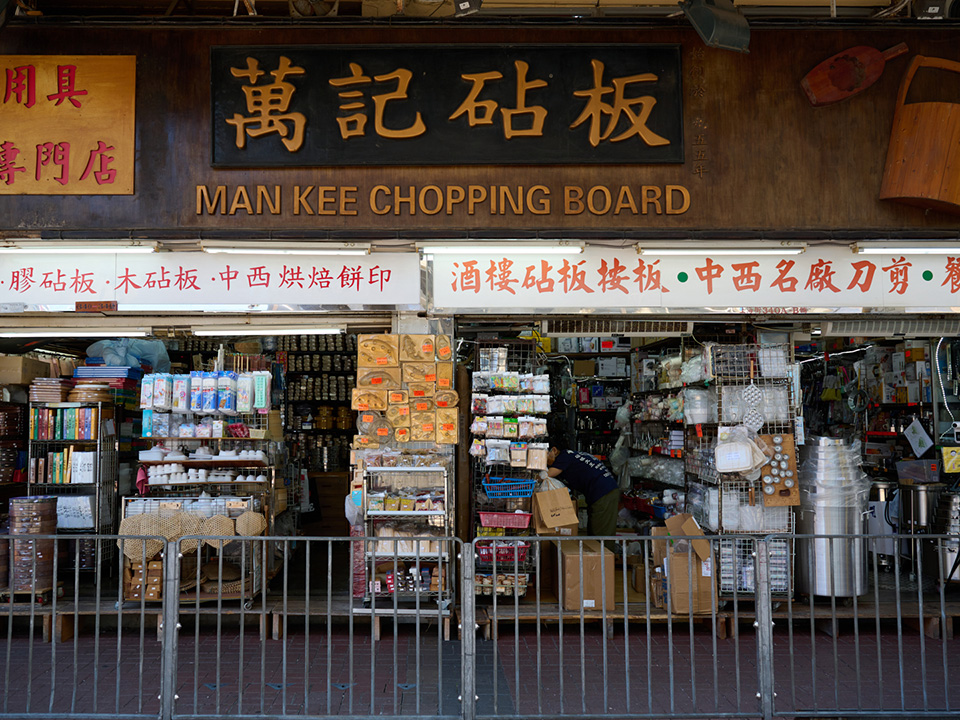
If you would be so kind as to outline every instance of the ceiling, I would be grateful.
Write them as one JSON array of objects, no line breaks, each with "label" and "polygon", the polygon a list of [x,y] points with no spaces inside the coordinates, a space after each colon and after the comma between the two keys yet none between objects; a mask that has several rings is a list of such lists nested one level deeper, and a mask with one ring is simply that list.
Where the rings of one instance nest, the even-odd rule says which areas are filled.
[{"label": "ceiling", "polygon": [[[69,21],[73,20],[130,23],[233,21],[246,23],[309,23],[338,19],[414,18],[422,20],[441,20],[454,17],[454,0],[9,0],[11,10],[16,7],[13,22]],[[486,18],[500,21],[513,16],[533,16],[544,19],[628,18],[643,19],[681,18],[677,0],[483,0],[479,12],[467,18],[472,22]],[[911,18],[921,0],[733,0],[749,19],[769,18],[775,21],[819,20],[832,18],[853,20],[859,24],[879,24]],[[960,14],[960,0],[953,0],[952,18]]]}]

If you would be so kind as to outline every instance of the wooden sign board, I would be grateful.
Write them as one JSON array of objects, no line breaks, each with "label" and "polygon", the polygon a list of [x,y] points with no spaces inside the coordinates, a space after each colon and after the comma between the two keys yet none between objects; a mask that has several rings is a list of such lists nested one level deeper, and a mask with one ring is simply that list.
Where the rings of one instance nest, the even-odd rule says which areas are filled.
[{"label": "wooden sign board", "polygon": [[134,190],[135,147],[135,99],[136,57],[123,55],[107,56],[0,55],[0,173],[0,195],[131,195]]},{"label": "wooden sign board", "polygon": [[[799,485],[797,467],[797,455],[794,436],[791,432],[771,435],[760,435],[759,437],[773,453],[772,459],[761,468],[761,474],[764,505],[769,507],[778,506],[796,506],[800,504]],[[768,494],[764,488],[771,485],[774,489],[773,494]],[[772,482],[768,483],[765,478],[772,477]]]}]

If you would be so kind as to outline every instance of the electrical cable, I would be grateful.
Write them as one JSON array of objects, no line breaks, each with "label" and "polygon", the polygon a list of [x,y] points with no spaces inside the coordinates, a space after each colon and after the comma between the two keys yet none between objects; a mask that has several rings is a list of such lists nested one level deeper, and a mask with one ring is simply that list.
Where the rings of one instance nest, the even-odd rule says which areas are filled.
[{"label": "electrical cable", "polygon": [[939,384],[944,407],[950,416],[952,422],[956,422],[956,419],[951,410],[946,395],[941,372],[940,369],[939,358],[940,348],[945,338],[941,337],[938,341],[935,352],[934,362],[936,369]]}]

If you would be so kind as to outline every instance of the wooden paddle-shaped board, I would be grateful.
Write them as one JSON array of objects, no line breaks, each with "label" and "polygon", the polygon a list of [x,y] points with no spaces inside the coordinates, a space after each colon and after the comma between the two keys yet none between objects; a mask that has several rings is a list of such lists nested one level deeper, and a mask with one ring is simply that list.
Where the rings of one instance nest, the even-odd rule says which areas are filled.
[{"label": "wooden paddle-shaped board", "polygon": [[856,46],[840,52],[818,64],[799,83],[813,106],[824,106],[844,100],[866,89],[876,82],[884,70],[886,62],[907,52],[909,47],[904,43],[900,43],[882,52],[870,46]]}]

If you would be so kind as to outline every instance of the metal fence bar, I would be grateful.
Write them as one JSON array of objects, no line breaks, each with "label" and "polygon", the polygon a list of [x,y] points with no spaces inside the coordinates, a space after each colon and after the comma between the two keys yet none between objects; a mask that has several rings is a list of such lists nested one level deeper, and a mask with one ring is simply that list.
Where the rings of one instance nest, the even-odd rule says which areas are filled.
[{"label": "metal fence bar", "polygon": [[948,636],[946,610],[944,566],[944,542],[942,538],[937,538],[937,550],[936,554],[938,571],[938,588],[940,615],[940,638],[942,661],[942,667],[944,687],[945,710],[949,712],[951,708],[950,703],[950,675],[948,666],[947,645]]},{"label": "metal fence bar", "polygon": [[769,541],[758,539],[755,545],[755,557],[756,617],[755,626],[757,630],[758,697],[760,710],[764,720],[772,720],[774,709],[773,649],[773,633],[772,604],[770,580],[770,552]]},{"label": "metal fence bar", "polygon": [[476,677],[477,671],[476,640],[476,618],[475,555],[474,544],[464,544],[461,551],[462,583],[461,621],[461,684],[460,705],[463,720],[475,720],[477,706]]},{"label": "metal fence bar", "polygon": [[180,626],[178,618],[179,608],[180,564],[179,541],[167,541],[162,555],[167,561],[163,565],[162,627],[161,684],[160,688],[161,720],[173,720],[175,709],[178,669],[178,643]]}]

